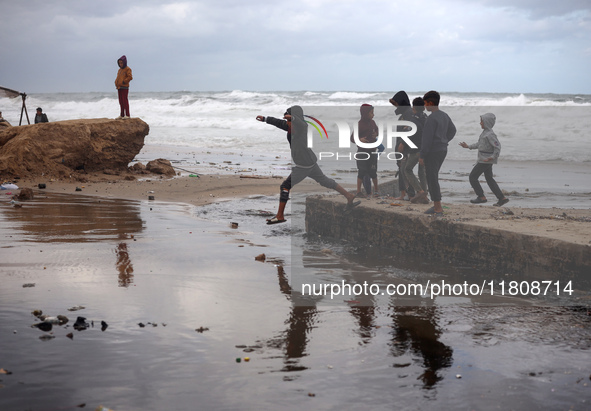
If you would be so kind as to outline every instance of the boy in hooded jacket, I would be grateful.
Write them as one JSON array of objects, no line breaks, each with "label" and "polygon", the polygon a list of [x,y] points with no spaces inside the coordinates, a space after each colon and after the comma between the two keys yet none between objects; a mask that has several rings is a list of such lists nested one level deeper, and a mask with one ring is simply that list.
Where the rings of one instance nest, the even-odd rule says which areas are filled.
[{"label": "boy in hooded jacket", "polygon": [[482,188],[478,180],[480,176],[484,173],[485,178],[488,185],[498,199],[494,206],[501,206],[505,204],[509,201],[503,194],[493,177],[492,166],[497,163],[498,158],[500,154],[501,145],[496,135],[492,129],[495,125],[496,119],[495,115],[491,113],[486,113],[480,117],[480,124],[483,131],[480,136],[478,142],[470,145],[462,141],[459,145],[465,148],[478,150],[478,161],[470,174],[469,179],[470,183],[478,198],[469,201],[474,204],[486,203],[487,201]]},{"label": "boy in hooded jacket", "polygon": [[306,178],[310,177],[323,186],[335,190],[347,198],[347,202],[346,210],[349,210],[360,204],[360,201],[354,201],[355,194],[350,193],[346,190],[334,180],[326,176],[317,164],[317,158],[315,154],[307,144],[307,124],[304,118],[303,109],[299,106],[292,106],[286,111],[283,121],[272,117],[265,117],[260,115],[255,118],[259,121],[265,122],[287,131],[287,138],[290,144],[293,164],[292,172],[280,186],[280,193],[279,206],[276,215],[272,218],[267,220],[267,225],[277,224],[285,222],[284,211],[289,198],[291,188]]},{"label": "boy in hooded jacket", "polygon": [[133,79],[132,74],[131,68],[127,66],[127,59],[125,55],[122,55],[117,61],[119,68],[115,82],[115,85],[118,91],[118,96],[120,107],[120,115],[117,119],[130,118],[128,97],[129,89],[129,82]]},{"label": "boy in hooded jacket", "polygon": [[[396,141],[396,148],[397,152],[402,154],[402,159],[397,161],[397,164],[399,168],[398,177],[400,196],[395,198],[395,200],[408,200],[416,195],[414,188],[409,183],[405,173],[405,170],[410,152],[410,147],[399,136]],[[396,107],[395,114],[399,116],[399,120],[414,122],[413,113],[409,97],[405,91],[399,91],[388,101]],[[405,131],[405,126],[398,126],[397,131]]]},{"label": "boy in hooded jacket", "polygon": [[[371,179],[374,185],[374,191],[375,195],[379,195],[378,181],[377,174],[378,157],[376,152],[379,148],[366,148],[358,146],[358,153],[365,153],[366,157],[360,154],[356,160],[356,164],[358,169],[357,184],[357,196],[362,197],[361,187],[364,186],[368,197],[371,195],[371,184],[366,185],[366,180]],[[378,127],[373,119],[374,115],[374,107],[369,104],[362,104],[360,111],[361,118],[358,122],[358,131],[359,141],[366,143],[372,143],[376,142],[379,131]],[[354,143],[354,133],[349,140]]]}]

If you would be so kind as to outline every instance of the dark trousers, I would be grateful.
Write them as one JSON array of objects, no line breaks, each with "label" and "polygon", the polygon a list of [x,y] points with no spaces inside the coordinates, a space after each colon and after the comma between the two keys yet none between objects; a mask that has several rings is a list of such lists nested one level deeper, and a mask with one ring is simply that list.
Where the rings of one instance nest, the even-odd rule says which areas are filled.
[{"label": "dark trousers", "polygon": [[125,116],[130,117],[129,106],[128,97],[129,89],[118,89],[118,95],[120,107],[120,116],[123,117]]},{"label": "dark trousers", "polygon": [[493,177],[492,166],[494,165],[491,163],[477,163],[474,167],[470,174],[469,179],[471,185],[475,192],[478,197],[484,197],[484,192],[478,180],[480,176],[484,173],[485,178],[487,183],[489,187],[498,199],[501,200],[504,196],[501,190],[496,182]]},{"label": "dark trousers", "polygon": [[440,151],[436,152],[429,153],[423,158],[424,162],[427,181],[430,196],[432,201],[441,201],[441,194],[438,176],[441,167],[444,161],[448,151]]},{"label": "dark trousers", "polygon": [[292,167],[292,172],[283,182],[280,187],[280,202],[288,203],[291,188],[299,183],[307,177],[311,178],[324,187],[335,190],[338,185],[335,180],[328,177],[323,173],[318,164],[314,164],[314,166],[309,168],[296,167]]},{"label": "dark trousers", "polygon": [[408,160],[408,155],[405,154],[403,159],[398,162],[399,171],[398,173],[399,191],[406,191],[409,197],[414,197],[416,193],[415,192],[414,188],[410,185],[408,180],[404,171]]}]

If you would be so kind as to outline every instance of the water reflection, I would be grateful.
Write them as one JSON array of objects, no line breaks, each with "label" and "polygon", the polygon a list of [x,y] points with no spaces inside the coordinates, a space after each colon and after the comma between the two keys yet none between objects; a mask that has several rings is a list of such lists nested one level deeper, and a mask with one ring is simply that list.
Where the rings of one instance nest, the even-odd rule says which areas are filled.
[{"label": "water reflection", "polygon": [[307,355],[306,349],[309,341],[309,334],[314,327],[317,320],[318,310],[316,305],[313,300],[307,300],[307,305],[297,304],[293,302],[294,298],[299,298],[297,293],[293,293],[287,277],[282,263],[276,264],[279,287],[281,293],[285,295],[288,300],[292,301],[289,318],[285,322],[287,328],[277,336],[267,341],[266,345],[273,348],[283,350],[283,356],[284,366],[281,371],[301,371],[308,368],[299,363],[299,360]]},{"label": "water reflection", "polygon": [[[380,328],[378,314],[380,310],[380,304],[388,304],[387,310],[391,323],[391,335],[389,355],[397,358],[404,357],[419,358],[414,362],[422,368],[422,372],[418,377],[423,383],[423,389],[433,389],[443,378],[443,369],[449,368],[453,362],[453,349],[440,341],[442,332],[438,320],[438,307],[431,305],[431,301],[425,302],[421,297],[392,297],[388,300],[379,301],[376,296],[362,294],[349,301],[346,296],[344,302],[349,304],[348,312],[355,320],[357,327],[355,331],[363,345],[369,344],[375,336],[376,329]],[[317,277],[317,282],[340,283],[344,280],[345,284],[386,283],[392,280],[386,274],[371,270],[354,262],[327,257],[333,253],[327,251],[318,253],[312,250],[304,250],[304,268],[322,275]],[[400,363],[394,363],[393,367],[400,367]]]},{"label": "water reflection", "polygon": [[116,267],[118,271],[119,285],[121,287],[128,287],[133,281],[133,265],[130,259],[128,250],[126,242],[122,242],[117,245],[115,250],[116,256]]},{"label": "water reflection", "polygon": [[117,199],[99,199],[91,197],[49,193],[45,196],[38,195],[32,200],[25,202],[21,208],[9,208],[1,216],[12,229],[19,231],[25,236],[24,241],[30,241],[44,243],[55,242],[80,243],[122,238],[120,236],[142,232],[144,228],[144,221],[140,218],[139,202]]},{"label": "water reflection", "polygon": [[453,361],[453,350],[439,340],[441,331],[437,323],[437,307],[412,307],[391,305],[392,327],[392,333],[391,352],[394,357],[400,357],[409,352],[422,358],[423,374],[419,377],[423,382],[423,387],[427,389],[433,388],[443,377],[439,371],[444,368],[449,368]]},{"label": "water reflection", "polygon": [[376,308],[372,305],[363,305],[361,306],[351,306],[349,310],[352,316],[356,319],[358,324],[358,328],[357,332],[361,340],[364,344],[368,344],[371,340],[376,326],[375,321],[375,314]]}]

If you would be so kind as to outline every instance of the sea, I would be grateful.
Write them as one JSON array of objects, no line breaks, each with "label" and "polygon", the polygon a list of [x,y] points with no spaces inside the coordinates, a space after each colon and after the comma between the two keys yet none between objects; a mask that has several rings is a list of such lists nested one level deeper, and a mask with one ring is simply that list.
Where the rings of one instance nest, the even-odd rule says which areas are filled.
[{"label": "sea", "polygon": [[[131,116],[140,118],[150,125],[150,133],[145,139],[145,147],[135,160],[145,162],[157,158],[168,158],[180,173],[222,174],[227,173],[248,173],[264,175],[288,175],[290,170],[290,150],[283,131],[255,120],[257,115],[281,118],[288,107],[299,104],[305,113],[326,124],[328,143],[337,141],[335,124],[325,121],[324,113],[343,117],[353,127],[359,117],[358,106],[369,103],[375,107],[375,120],[382,128],[397,117],[389,100],[397,91],[254,91],[238,90],[209,92],[199,91],[135,92],[131,89],[130,98]],[[441,92],[440,108],[450,115],[458,130],[455,139],[450,144],[442,172],[451,183],[442,187],[450,201],[459,192],[468,194],[471,190],[467,182],[467,176],[476,160],[476,152],[459,147],[459,142],[475,143],[481,132],[479,115],[489,112],[495,113],[497,120],[494,128],[502,145],[500,160],[494,170],[502,189],[541,199],[533,204],[527,201],[523,206],[569,206],[588,208],[591,204],[591,187],[588,177],[591,172],[591,94],[535,94],[527,93]],[[59,93],[29,94],[25,101],[31,122],[37,107],[41,107],[51,121],[96,118],[116,118],[119,114],[117,95],[113,92],[87,92],[83,93]],[[22,108],[21,98],[0,99],[0,112],[13,125],[19,124]],[[327,174],[355,171],[355,161],[330,162],[325,155],[319,162]],[[379,163],[379,171],[388,175],[396,174],[397,162],[384,160]],[[425,91],[409,92],[410,99],[423,95]],[[354,181],[356,177],[350,176],[338,182]],[[560,200],[566,196],[569,201],[563,204]],[[339,153],[333,150],[333,160]],[[315,151],[323,151],[316,144]],[[24,115],[21,123],[27,124]],[[459,201],[467,200],[461,195]]]},{"label": "sea", "polygon": [[[256,153],[268,153],[270,148],[276,153],[290,153],[281,132],[255,120],[256,115],[282,117],[287,107],[294,105],[306,106],[351,107],[367,104],[383,108],[384,115],[380,118],[376,109],[376,121],[395,118],[394,109],[389,102],[394,92],[304,91],[274,91],[266,92],[237,90],[221,92],[176,91],[170,92],[136,92],[130,90],[131,117],[140,117],[150,125],[150,133],[145,144],[240,150]],[[453,117],[458,126],[458,136],[475,142],[480,132],[478,113],[501,111],[507,115],[497,117],[497,126],[503,146],[503,160],[528,160],[580,162],[591,162],[591,141],[587,133],[591,124],[591,95],[560,94],[458,93],[441,93],[441,109],[468,109],[476,114],[465,122]],[[27,95],[26,103],[31,122],[37,107],[41,107],[51,121],[94,118],[116,118],[119,114],[117,94],[113,92],[89,92],[85,93],[52,93]],[[22,102],[19,98],[11,99],[3,97],[0,101],[0,110],[5,118],[14,125],[19,123]],[[558,113],[569,113],[569,119],[542,127],[535,113],[552,113],[552,117],[562,117]],[[458,149],[449,151],[449,159],[473,158],[475,153]],[[423,91],[407,93],[411,99],[424,95]],[[573,113],[576,121],[571,122]]]}]

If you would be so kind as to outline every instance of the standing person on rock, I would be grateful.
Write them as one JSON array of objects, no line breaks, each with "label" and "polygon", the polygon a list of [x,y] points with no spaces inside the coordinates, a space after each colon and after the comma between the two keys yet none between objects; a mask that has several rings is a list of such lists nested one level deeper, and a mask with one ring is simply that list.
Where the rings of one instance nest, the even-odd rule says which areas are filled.
[{"label": "standing person on rock", "polygon": [[120,108],[120,116],[116,119],[123,119],[130,118],[129,104],[128,100],[129,86],[130,81],[133,79],[132,74],[132,70],[127,64],[127,59],[125,55],[122,55],[117,61],[119,68],[115,82],[115,85],[118,91],[118,96]]}]

